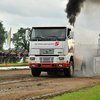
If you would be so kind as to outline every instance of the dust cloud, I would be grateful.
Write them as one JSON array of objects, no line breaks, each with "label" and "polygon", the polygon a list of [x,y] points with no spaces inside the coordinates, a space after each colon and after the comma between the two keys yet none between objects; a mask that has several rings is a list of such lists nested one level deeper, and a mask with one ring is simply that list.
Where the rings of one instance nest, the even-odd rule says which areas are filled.
[{"label": "dust cloud", "polygon": [[[83,72],[84,76],[89,76],[100,75],[99,73],[100,71],[100,66],[99,62],[100,62],[99,60],[98,61],[94,58],[97,57],[98,57],[98,60],[99,58],[98,53],[98,41],[100,29],[99,26],[100,26],[99,21],[100,23],[99,17],[100,19],[100,0],[68,0],[68,4],[67,2],[65,11],[67,14],[67,18],[69,19],[69,23],[74,26],[75,26],[76,29],[77,25],[75,25],[76,19],[77,21],[77,16],[82,12],[83,15],[84,13],[84,17],[82,18],[85,18],[84,26],[80,31],[78,30],[76,31],[79,31],[79,34],[75,33],[76,37],[75,35],[75,47],[74,45],[75,51],[75,57],[77,60],[77,62],[75,66],[75,70],[82,70],[82,66],[85,66],[86,68],[85,72],[84,74]],[[76,74],[76,76],[81,76],[82,74],[83,73],[80,73]]]}]

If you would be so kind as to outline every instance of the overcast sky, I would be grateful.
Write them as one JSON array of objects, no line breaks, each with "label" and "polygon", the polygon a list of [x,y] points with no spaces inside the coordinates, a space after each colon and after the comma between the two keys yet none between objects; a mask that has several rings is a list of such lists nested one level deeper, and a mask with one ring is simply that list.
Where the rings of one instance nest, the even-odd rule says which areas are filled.
[{"label": "overcast sky", "polygon": [[30,27],[30,28],[34,25],[38,25],[42,24],[40,25],[49,24],[68,24],[68,21],[66,17],[67,16],[65,12],[64,11],[64,10],[66,6],[65,6],[67,2],[67,0],[0,0],[0,20],[2,20],[4,25],[4,28],[5,26],[7,30],[9,30],[11,26],[12,28],[12,32],[16,32],[20,27]]},{"label": "overcast sky", "polygon": [[[16,31],[22,27],[27,28],[27,27],[31,28],[34,25],[55,25],[55,24],[59,25],[64,24],[69,25],[67,17],[66,18],[67,14],[64,11],[65,7],[66,9],[66,5],[68,1],[69,0],[0,0],[0,20],[3,21],[3,24],[6,29],[6,31],[9,31],[11,26],[12,28],[12,33],[18,32]],[[89,5],[89,3],[84,3],[84,5],[81,11],[81,12],[76,19],[75,28],[75,35],[77,36],[76,40],[80,40],[77,42],[81,42],[84,41],[84,43],[87,42],[83,40],[87,39],[91,44],[93,41],[93,43],[97,42],[98,35],[100,32],[100,6],[96,4]],[[91,41],[92,39],[92,42]]]}]

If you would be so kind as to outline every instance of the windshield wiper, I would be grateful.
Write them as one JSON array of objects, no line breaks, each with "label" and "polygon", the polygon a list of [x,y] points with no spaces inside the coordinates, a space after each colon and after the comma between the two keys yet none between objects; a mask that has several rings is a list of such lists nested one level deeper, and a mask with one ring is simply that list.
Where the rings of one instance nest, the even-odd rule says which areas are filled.
[{"label": "windshield wiper", "polygon": [[41,36],[37,36],[39,37],[34,37],[37,38],[44,38]]},{"label": "windshield wiper", "polygon": [[46,36],[49,37],[54,37],[58,40],[60,39],[56,36]]},{"label": "windshield wiper", "polygon": [[37,36],[39,37],[35,37],[35,38],[43,40],[44,38],[41,36]]}]

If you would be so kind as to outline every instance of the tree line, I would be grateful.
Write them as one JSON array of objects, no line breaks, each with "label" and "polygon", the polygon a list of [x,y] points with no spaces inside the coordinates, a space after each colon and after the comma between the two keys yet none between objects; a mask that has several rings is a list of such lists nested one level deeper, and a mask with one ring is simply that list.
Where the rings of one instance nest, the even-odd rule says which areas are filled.
[{"label": "tree line", "polygon": [[[29,51],[29,41],[26,41],[25,38],[25,31],[27,30],[31,31],[31,29],[30,28],[26,28],[20,27],[20,29],[17,29],[19,30],[15,33],[13,33],[13,38],[12,36],[11,40],[15,47],[15,49],[19,48],[26,49]],[[5,27],[3,25],[2,21],[0,21],[0,50],[3,50],[3,46],[6,41],[8,33],[7,32],[5,29]]]}]

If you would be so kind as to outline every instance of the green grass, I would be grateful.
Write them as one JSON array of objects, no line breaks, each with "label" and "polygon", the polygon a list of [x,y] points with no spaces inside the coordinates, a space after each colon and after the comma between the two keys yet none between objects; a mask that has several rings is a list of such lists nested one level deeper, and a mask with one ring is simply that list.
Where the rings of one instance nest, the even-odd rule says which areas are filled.
[{"label": "green grass", "polygon": [[96,87],[84,90],[80,90],[76,92],[68,93],[66,95],[66,93],[61,96],[58,96],[51,99],[41,99],[44,100],[100,100],[100,86],[98,86]]},{"label": "green grass", "polygon": [[[7,63],[8,66],[18,66],[29,65],[29,63]],[[7,64],[5,63],[1,64],[0,65],[1,66],[5,66]]]}]

